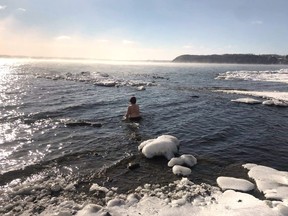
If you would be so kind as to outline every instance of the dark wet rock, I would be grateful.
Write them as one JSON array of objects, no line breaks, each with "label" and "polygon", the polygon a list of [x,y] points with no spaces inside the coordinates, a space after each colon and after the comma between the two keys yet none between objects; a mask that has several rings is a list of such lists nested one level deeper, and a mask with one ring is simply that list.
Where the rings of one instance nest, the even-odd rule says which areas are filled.
[{"label": "dark wet rock", "polygon": [[140,165],[141,164],[137,163],[130,162],[127,167],[128,169],[132,170],[136,169],[140,167]]},{"label": "dark wet rock", "polygon": [[45,207],[41,206],[35,206],[32,211],[34,213],[39,214],[45,210]]},{"label": "dark wet rock", "polygon": [[51,191],[55,193],[56,192],[58,192],[62,189],[60,185],[59,184],[55,184],[53,185],[52,185],[50,189],[51,189]]},{"label": "dark wet rock", "polygon": [[64,123],[66,124],[64,125],[69,126],[87,126],[98,127],[102,127],[102,124],[97,122],[85,121],[69,121]]},{"label": "dark wet rock", "polygon": [[100,215],[103,216],[113,216],[108,212],[104,212]]}]

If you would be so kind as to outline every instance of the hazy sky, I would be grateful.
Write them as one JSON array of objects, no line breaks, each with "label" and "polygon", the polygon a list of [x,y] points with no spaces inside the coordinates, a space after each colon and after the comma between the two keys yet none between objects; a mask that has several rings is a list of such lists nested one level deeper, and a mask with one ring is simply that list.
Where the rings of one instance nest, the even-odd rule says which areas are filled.
[{"label": "hazy sky", "polygon": [[15,55],[63,57],[84,57],[101,59],[130,60],[171,60],[182,54],[214,54],[237,53],[272,54],[288,55],[288,0],[283,0],[0,0],[0,54]]}]

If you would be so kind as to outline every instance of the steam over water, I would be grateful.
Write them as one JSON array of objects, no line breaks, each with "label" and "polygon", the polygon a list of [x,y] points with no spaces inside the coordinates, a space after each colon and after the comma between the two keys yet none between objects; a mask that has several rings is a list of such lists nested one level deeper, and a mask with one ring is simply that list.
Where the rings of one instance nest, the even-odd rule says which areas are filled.
[{"label": "steam over water", "polygon": [[[77,194],[67,193],[62,195],[75,200],[83,200],[88,192],[87,188],[94,182],[108,186],[114,186],[125,192],[145,183],[153,182],[168,183],[178,179],[167,166],[166,158],[147,159],[138,152],[137,147],[143,141],[165,134],[173,135],[180,140],[180,154],[193,154],[198,160],[197,166],[193,167],[190,179],[195,182],[216,185],[216,178],[220,175],[228,174],[237,177],[243,177],[241,165],[245,163],[256,163],[282,170],[287,170],[288,158],[288,135],[287,131],[288,119],[288,89],[288,67],[284,65],[232,65],[210,64],[186,64],[131,62],[112,62],[33,60],[0,59],[0,185],[6,196],[1,197],[0,205],[5,206],[12,195],[7,192],[9,188],[15,187],[26,181],[40,183],[44,181],[64,182],[68,185],[77,181]],[[121,120],[126,111],[129,99],[133,94],[137,97],[137,102],[140,106],[143,118],[138,124]],[[230,100],[249,97],[262,101],[273,100],[272,106],[261,104],[236,103]],[[140,163],[140,168],[132,172],[126,168],[129,162]],[[91,121],[94,125],[84,124]]]}]

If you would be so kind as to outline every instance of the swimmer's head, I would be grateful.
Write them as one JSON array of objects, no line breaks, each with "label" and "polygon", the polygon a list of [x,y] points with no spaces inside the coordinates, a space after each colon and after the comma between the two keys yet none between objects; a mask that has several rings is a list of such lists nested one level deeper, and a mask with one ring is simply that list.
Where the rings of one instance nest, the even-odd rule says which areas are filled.
[{"label": "swimmer's head", "polygon": [[130,103],[132,104],[136,104],[136,97],[134,96],[130,98]]}]

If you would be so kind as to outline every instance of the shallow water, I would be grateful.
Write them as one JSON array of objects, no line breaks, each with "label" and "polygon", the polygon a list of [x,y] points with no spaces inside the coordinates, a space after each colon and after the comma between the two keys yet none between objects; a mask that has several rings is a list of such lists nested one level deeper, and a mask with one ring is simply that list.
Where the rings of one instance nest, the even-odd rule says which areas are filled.
[{"label": "shallow water", "polygon": [[[199,183],[204,182],[216,185],[215,179],[220,175],[232,174],[243,178],[244,173],[240,165],[246,163],[255,163],[269,166],[281,170],[287,170],[288,158],[287,107],[267,106],[234,103],[230,101],[244,96],[233,94],[228,94],[214,91],[219,89],[259,91],[278,91],[287,92],[287,83],[271,81],[266,77],[272,75],[283,79],[288,67],[284,65],[242,65],[196,64],[113,62],[34,60],[22,60],[2,59],[0,67],[0,114],[0,168],[0,185],[3,186],[15,179],[26,179],[31,176],[52,170],[70,181],[79,180],[79,190],[85,191],[92,182],[98,182],[105,185],[121,187],[124,192],[144,183],[156,181],[160,183],[171,182],[177,178],[167,166],[167,162],[164,158],[147,159],[138,152],[137,147],[143,141],[164,134],[171,134],[180,140],[180,154],[193,154],[198,160],[198,164],[192,169],[191,180]],[[143,118],[139,123],[121,121],[132,95],[136,96],[140,105]],[[68,126],[66,122],[85,121],[100,123],[102,127],[82,126]],[[132,171],[126,168],[129,162],[139,163],[141,167]],[[246,73],[258,71],[257,79],[247,78]],[[233,72],[229,79],[217,77],[229,71]],[[146,90],[138,91],[138,86],[145,86]]]}]

